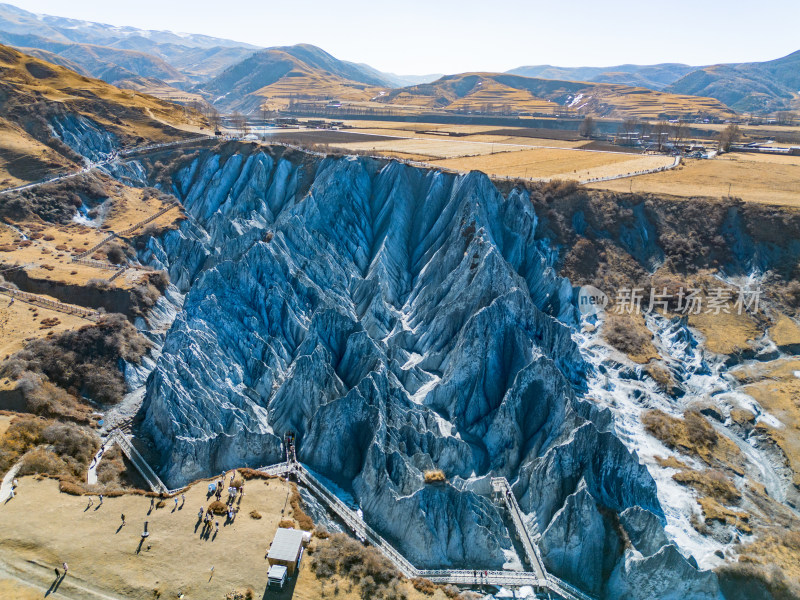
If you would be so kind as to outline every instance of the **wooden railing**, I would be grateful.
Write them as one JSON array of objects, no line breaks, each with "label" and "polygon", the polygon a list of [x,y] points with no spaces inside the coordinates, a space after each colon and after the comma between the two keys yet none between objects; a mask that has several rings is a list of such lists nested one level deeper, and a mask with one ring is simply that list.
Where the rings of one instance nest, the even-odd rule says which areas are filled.
[{"label": "wooden railing", "polygon": [[167,494],[170,492],[147,462],[136,449],[125,434],[116,428],[109,436],[115,442],[145,480],[152,491],[159,493]]},{"label": "wooden railing", "polygon": [[64,303],[47,298],[39,295],[26,292],[0,285],[0,292],[29,303],[61,312],[67,314],[76,315],[89,320],[95,321],[99,319],[100,315],[98,311]]}]

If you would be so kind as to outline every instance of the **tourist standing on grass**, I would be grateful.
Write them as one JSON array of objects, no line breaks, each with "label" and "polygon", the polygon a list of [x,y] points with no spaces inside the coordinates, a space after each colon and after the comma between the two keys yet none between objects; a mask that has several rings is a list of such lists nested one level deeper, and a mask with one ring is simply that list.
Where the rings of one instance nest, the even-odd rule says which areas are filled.
[{"label": "tourist standing on grass", "polygon": [[121,515],[122,526],[126,525],[125,524],[125,516],[123,512]]},{"label": "tourist standing on grass", "polygon": [[103,503],[103,496],[101,493],[99,496],[99,505],[100,507]]}]

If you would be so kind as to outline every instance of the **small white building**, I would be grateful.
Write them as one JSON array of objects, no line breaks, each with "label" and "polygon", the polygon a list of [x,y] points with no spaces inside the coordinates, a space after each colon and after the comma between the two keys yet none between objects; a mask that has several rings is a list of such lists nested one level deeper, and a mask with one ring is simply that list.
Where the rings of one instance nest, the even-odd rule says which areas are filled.
[{"label": "small white building", "polygon": [[304,536],[302,530],[279,528],[276,533],[267,556],[270,566],[281,566],[286,567],[290,576],[294,574],[302,556]]}]

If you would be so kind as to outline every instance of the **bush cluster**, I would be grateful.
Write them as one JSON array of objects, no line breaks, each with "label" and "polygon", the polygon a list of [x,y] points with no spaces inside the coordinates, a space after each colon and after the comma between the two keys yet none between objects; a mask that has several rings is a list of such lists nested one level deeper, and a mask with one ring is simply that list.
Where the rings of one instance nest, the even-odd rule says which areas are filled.
[{"label": "bush cluster", "polygon": [[101,180],[89,175],[84,175],[54,183],[42,185],[35,189],[24,190],[8,194],[0,205],[0,219],[5,218],[17,221],[38,217],[46,222],[64,224],[69,223],[75,214],[76,210],[85,204],[91,206],[106,199],[108,195]]},{"label": "bush cluster", "polygon": [[149,347],[149,343],[122,315],[106,315],[98,323],[30,342],[25,348],[0,365],[0,374],[23,381],[21,388],[32,409],[39,414],[59,414],[58,406],[67,404],[68,400],[64,393],[46,385],[48,380],[73,396],[86,396],[99,403],[110,404],[118,402],[126,392],[125,381],[119,367],[121,361],[139,362]]},{"label": "bush cluster", "polygon": [[60,478],[82,481],[89,463],[99,448],[99,438],[91,429],[72,423],[60,423],[47,419],[28,415],[14,419],[7,430],[0,438],[0,472],[4,472],[22,458],[19,475],[42,474]]},{"label": "bush cluster", "polygon": [[338,575],[360,585],[362,598],[366,600],[403,600],[408,596],[400,586],[402,582],[401,576],[389,560],[382,555],[379,550],[365,546],[344,534],[335,533],[312,554],[311,567],[318,577],[324,579]]},{"label": "bush cluster", "polygon": [[302,499],[296,486],[294,485],[290,501],[293,516],[300,528],[306,531],[310,531],[314,529],[314,524],[311,518],[304,510],[302,504]]}]

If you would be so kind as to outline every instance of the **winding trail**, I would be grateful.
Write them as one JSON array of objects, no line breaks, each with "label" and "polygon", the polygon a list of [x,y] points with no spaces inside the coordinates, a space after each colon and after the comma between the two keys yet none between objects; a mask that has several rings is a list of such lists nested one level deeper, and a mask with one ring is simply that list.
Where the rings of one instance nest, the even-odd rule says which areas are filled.
[{"label": "winding trail", "polygon": [[0,486],[0,502],[4,502],[9,498],[13,485],[13,481],[21,467],[22,461],[20,460],[10,468],[4,477]]},{"label": "winding trail", "polygon": [[629,173],[590,179],[579,181],[579,185],[584,185],[592,183],[602,182],[615,180],[662,172],[674,169],[681,164],[681,156],[676,156],[672,165],[670,165]]},{"label": "winding trail", "polygon": [[0,190],[0,195],[7,194],[12,192],[35,188],[44,185],[61,181],[82,175],[104,166],[108,166],[116,163],[123,157],[131,156],[140,152],[154,150],[163,148],[190,144],[209,139],[214,139],[214,136],[204,135],[191,138],[136,147],[130,149],[117,151],[107,158],[99,161],[90,162],[82,168],[76,171],[36,181],[13,187]]}]

